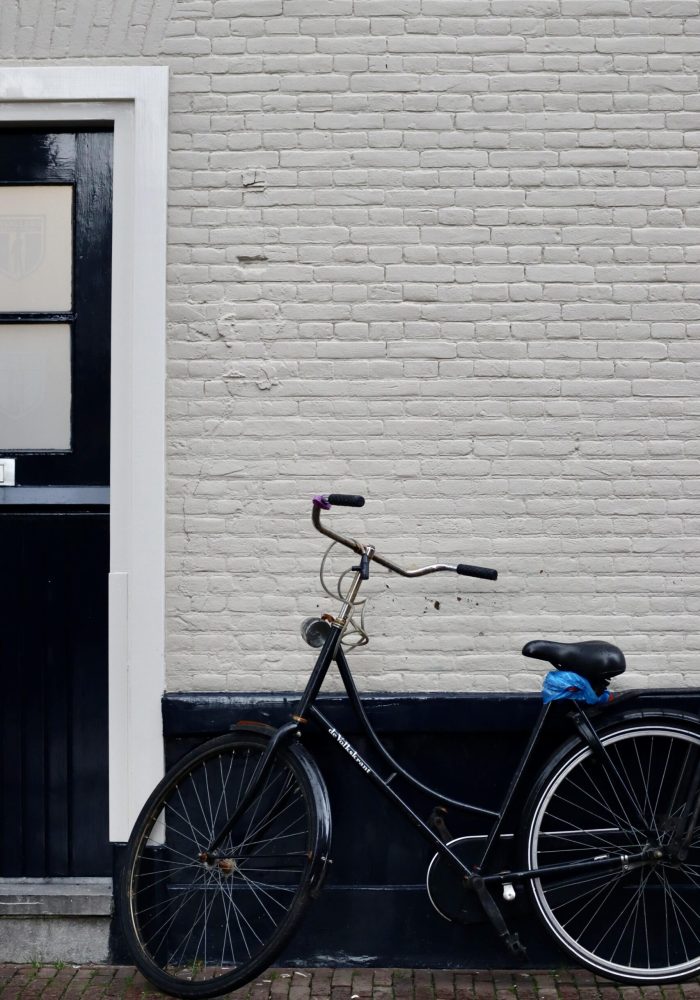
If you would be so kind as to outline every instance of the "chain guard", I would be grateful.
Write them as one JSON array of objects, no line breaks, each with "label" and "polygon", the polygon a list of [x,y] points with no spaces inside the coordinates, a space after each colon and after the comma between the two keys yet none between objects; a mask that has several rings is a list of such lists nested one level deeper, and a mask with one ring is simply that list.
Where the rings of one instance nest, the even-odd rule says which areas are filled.
[{"label": "chain guard", "polygon": [[[475,892],[466,886],[460,873],[443,855],[436,853],[429,864],[426,876],[426,886],[430,902],[438,913],[447,921],[465,924],[483,923],[488,919]],[[479,861],[487,839],[485,835],[471,835],[451,839],[448,844],[455,855],[465,864],[471,867]],[[502,840],[512,840],[512,835],[504,834]]]}]

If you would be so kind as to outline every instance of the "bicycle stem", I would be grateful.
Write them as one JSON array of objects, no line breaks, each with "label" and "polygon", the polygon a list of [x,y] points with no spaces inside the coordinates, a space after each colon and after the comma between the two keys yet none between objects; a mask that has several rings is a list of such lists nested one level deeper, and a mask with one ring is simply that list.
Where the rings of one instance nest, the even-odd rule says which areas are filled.
[{"label": "bicycle stem", "polygon": [[[365,577],[361,567],[358,566],[348,592],[345,598],[336,621],[339,626],[344,630],[347,624],[352,611],[361,585]],[[362,557],[371,561],[375,553],[375,547],[371,545],[362,547]]]}]

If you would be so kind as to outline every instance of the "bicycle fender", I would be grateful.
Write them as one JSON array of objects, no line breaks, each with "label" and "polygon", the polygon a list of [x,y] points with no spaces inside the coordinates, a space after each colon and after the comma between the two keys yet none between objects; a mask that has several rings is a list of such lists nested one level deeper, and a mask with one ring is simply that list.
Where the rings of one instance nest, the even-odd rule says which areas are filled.
[{"label": "bicycle fender", "polygon": [[264,722],[257,720],[239,720],[231,729],[242,729],[246,731],[254,731],[264,736],[272,736],[276,731],[276,727]]},{"label": "bicycle fender", "polygon": [[647,707],[623,709],[621,705],[618,711],[613,710],[604,716],[589,717],[590,722],[598,733],[603,734],[610,728],[614,728],[622,722],[647,722],[655,720],[673,720],[680,723],[691,723],[696,725],[700,724],[700,717],[690,712],[683,712],[676,709],[667,709]]},{"label": "bicycle fender", "polygon": [[[311,873],[311,895],[315,898],[320,892],[324,882],[328,866],[331,862],[330,855],[332,829],[331,808],[326,784],[316,762],[307,749],[300,744],[298,740],[292,736],[286,746],[304,770],[309,781],[315,799],[317,818],[317,827],[314,832],[316,848]],[[265,737],[271,738],[277,730],[274,726],[255,720],[240,720],[233,728],[248,731],[253,731]]]},{"label": "bicycle fender", "polygon": [[603,705],[586,706],[586,713],[589,718],[596,728],[620,718],[633,716],[647,718],[651,715],[672,716],[679,719],[698,721],[700,717],[699,713],[675,707],[659,707],[655,702],[655,698],[664,696],[664,694],[670,693],[670,689],[631,689],[616,693],[614,699]]}]

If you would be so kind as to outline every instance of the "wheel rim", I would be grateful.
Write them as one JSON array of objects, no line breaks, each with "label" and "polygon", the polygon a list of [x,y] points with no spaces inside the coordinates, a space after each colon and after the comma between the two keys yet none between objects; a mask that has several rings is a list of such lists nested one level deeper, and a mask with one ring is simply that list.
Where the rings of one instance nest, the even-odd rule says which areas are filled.
[{"label": "wheel rim", "polygon": [[657,862],[602,869],[565,878],[533,880],[533,896],[546,924],[563,945],[582,961],[609,976],[645,981],[684,978],[700,968],[700,831],[696,829],[685,860],[671,859],[671,842],[692,773],[700,757],[700,737],[693,731],[645,726],[601,737],[616,770],[625,782],[646,823],[646,831],[633,815],[631,806],[615,790],[587,748],[565,762],[548,783],[533,816],[528,843],[528,859],[531,867],[605,856],[614,858],[657,847],[665,856]]},{"label": "wheel rim", "polygon": [[287,758],[277,758],[258,795],[220,846],[214,859],[200,857],[245,794],[263,750],[253,745],[215,752],[194,764],[170,786],[148,818],[135,848],[129,881],[129,908],[132,926],[147,964],[184,987],[225,977],[232,980],[244,968],[267,964],[266,956],[284,930],[294,903],[307,884],[311,852],[312,826],[305,789]]}]

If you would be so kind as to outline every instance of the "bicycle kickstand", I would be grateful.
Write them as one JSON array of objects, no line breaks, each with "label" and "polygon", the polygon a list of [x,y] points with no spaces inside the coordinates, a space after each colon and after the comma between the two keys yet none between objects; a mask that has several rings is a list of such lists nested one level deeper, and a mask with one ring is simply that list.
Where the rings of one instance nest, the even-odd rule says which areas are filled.
[{"label": "bicycle kickstand", "polygon": [[475,892],[487,917],[508,950],[514,957],[523,959],[527,957],[527,952],[525,947],[521,942],[517,933],[510,932],[500,909],[489,891],[482,877],[473,873],[470,879],[470,886]]}]

